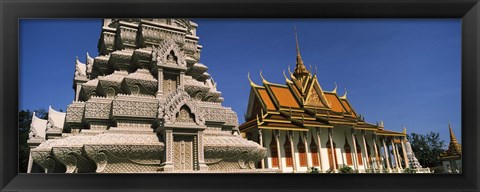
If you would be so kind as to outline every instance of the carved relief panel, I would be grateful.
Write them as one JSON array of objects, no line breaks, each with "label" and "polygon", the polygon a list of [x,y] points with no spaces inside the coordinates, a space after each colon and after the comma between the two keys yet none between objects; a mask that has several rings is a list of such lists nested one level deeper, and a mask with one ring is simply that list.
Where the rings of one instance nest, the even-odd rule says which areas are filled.
[{"label": "carved relief panel", "polygon": [[192,135],[174,135],[174,155],[173,159],[174,165],[174,170],[177,171],[189,171],[194,170],[194,153],[193,155],[195,145],[194,144],[194,136]]},{"label": "carved relief panel", "polygon": [[164,95],[167,95],[172,92],[176,90],[179,83],[178,76],[178,75],[167,73],[166,72],[163,76],[163,89]]}]

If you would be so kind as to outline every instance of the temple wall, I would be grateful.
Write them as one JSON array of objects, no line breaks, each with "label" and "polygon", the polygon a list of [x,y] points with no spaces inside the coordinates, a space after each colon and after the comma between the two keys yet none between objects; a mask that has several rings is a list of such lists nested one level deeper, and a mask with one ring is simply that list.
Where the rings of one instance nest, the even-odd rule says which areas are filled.
[{"label": "temple wall", "polygon": [[[376,141],[380,167],[376,164],[375,157],[374,136],[372,132],[365,132],[365,141],[370,149],[370,156],[367,157],[361,131],[357,130],[355,135],[358,145],[357,151],[362,153],[361,165],[359,162],[358,167],[355,167],[357,155],[355,154],[354,143],[351,134],[351,127],[347,126],[339,126],[334,128],[332,138],[336,146],[335,150],[337,154],[336,158],[338,166],[337,169],[347,166],[349,166],[361,172],[365,172],[369,169],[373,168],[379,170],[383,170],[384,165],[383,150],[383,145],[380,139]],[[321,144],[320,142],[319,150],[321,162],[320,166],[313,166],[312,158],[310,149],[312,134],[314,138],[313,141],[317,146],[317,140],[316,129],[311,129],[307,134],[307,145],[306,149],[307,157],[307,166],[300,166],[300,154],[297,145],[300,138],[300,132],[294,132],[294,148],[296,168],[296,172],[308,172],[308,167],[315,167],[320,168],[324,173],[330,169],[329,163],[328,150],[326,146],[328,139],[328,133],[329,129],[322,127],[320,136]],[[262,132],[262,137],[263,145],[267,150],[267,155],[264,160],[264,164],[265,168],[277,168],[272,166],[272,154],[269,146],[272,140],[272,130],[264,129]],[[281,169],[286,173],[290,173],[294,171],[293,166],[289,167],[286,166],[286,160],[284,146],[286,140],[287,132],[285,131],[280,131],[280,137]],[[347,140],[350,146],[352,155],[352,165],[347,165],[347,162],[347,156],[344,149],[345,141],[345,133],[347,136]],[[394,157],[390,154],[388,163],[391,167],[392,160],[395,165]],[[403,153],[398,144],[397,148],[400,156],[403,158]],[[391,149],[391,143],[387,142],[387,148]],[[402,168],[406,168],[403,165]]]}]

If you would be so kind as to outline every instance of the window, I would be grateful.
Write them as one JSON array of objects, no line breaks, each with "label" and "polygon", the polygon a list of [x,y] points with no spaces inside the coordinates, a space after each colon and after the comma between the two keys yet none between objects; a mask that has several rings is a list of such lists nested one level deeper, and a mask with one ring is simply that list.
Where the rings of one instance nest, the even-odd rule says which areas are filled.
[{"label": "window", "polygon": [[290,140],[287,135],[287,139],[285,140],[284,147],[285,154],[286,160],[286,165],[287,167],[291,167],[293,166],[292,151],[290,144]]},{"label": "window", "polygon": [[278,169],[279,165],[279,162],[278,151],[276,143],[277,142],[275,138],[274,138],[272,134],[272,141],[270,143],[270,147],[269,145],[271,155],[272,167],[277,167]]},{"label": "window", "polygon": [[357,155],[358,163],[359,165],[363,165],[363,162],[361,150],[360,144],[359,146],[357,139],[356,141]]},{"label": "window", "polygon": [[311,157],[313,166],[319,166],[319,160],[318,156],[319,157],[317,146],[314,141],[312,135],[311,143],[309,147],[310,147]]},{"label": "window", "polygon": [[301,139],[300,139],[297,145],[297,148],[299,152],[300,166],[302,167],[306,167],[307,165],[307,156],[305,146]]},{"label": "window", "polygon": [[348,143],[347,139],[345,137],[345,143],[344,148],[346,155],[347,166],[348,165],[352,165],[353,164],[352,157],[351,149],[349,144]]},{"label": "window", "polygon": [[329,139],[326,144],[327,149],[328,153],[329,163],[330,169],[333,169],[334,166],[333,166],[335,162],[336,167],[338,167],[338,162],[337,164],[336,157],[337,157],[335,147],[336,149],[336,145],[332,140],[333,146],[333,150],[332,152],[332,148],[330,144],[330,139]]}]

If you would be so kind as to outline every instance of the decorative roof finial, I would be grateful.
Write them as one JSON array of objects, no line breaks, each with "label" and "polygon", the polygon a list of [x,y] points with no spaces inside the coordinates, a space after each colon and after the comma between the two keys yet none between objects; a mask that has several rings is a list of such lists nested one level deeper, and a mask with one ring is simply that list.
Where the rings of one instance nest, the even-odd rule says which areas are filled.
[{"label": "decorative roof finial", "polygon": [[335,86],[334,90],[332,90],[332,93],[337,93],[337,86],[336,82],[334,82]]},{"label": "decorative roof finial", "polygon": [[292,79],[295,79],[295,77],[292,73],[290,69],[290,66],[288,66],[288,71]]},{"label": "decorative roof finial", "polygon": [[344,95],[339,98],[341,99],[347,99],[347,94],[348,92],[346,88],[345,87],[345,91]]},{"label": "decorative roof finial", "polygon": [[263,77],[262,70],[260,70],[260,75],[262,79],[262,82],[265,84],[271,84]]},{"label": "decorative roof finial", "polygon": [[284,79],[285,77],[286,82],[291,83],[293,82],[289,79],[288,78],[285,73],[285,69],[283,72]]},{"label": "decorative roof finial", "polygon": [[254,87],[260,87],[254,83],[251,79],[250,76],[250,74],[249,71],[247,76],[251,86]]}]

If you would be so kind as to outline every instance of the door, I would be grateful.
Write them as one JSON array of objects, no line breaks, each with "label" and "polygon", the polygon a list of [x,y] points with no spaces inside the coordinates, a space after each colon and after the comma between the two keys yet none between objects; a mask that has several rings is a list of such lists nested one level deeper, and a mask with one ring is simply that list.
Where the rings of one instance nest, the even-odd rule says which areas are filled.
[{"label": "door", "polygon": [[194,140],[193,136],[185,135],[174,135],[174,170],[177,171],[190,171],[194,169],[194,158],[193,151],[194,146],[193,141]]}]

